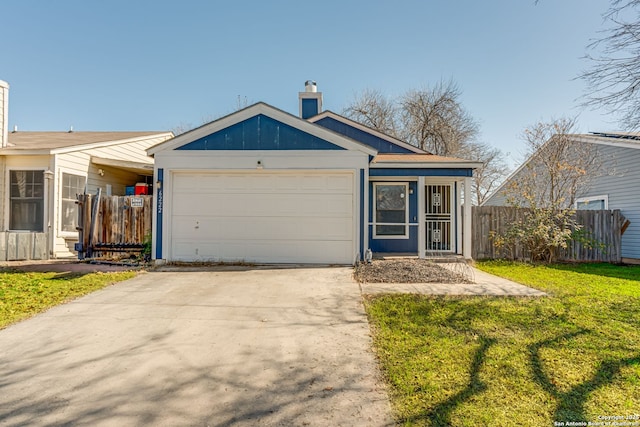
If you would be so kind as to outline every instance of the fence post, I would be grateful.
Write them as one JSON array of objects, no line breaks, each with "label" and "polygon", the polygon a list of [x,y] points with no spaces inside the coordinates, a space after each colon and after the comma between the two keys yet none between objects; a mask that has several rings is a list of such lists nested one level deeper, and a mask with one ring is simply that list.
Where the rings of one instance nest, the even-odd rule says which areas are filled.
[{"label": "fence post", "polygon": [[98,188],[97,195],[92,206],[91,219],[90,229],[89,234],[89,242],[87,252],[88,257],[92,257],[93,253],[93,248],[95,228],[98,210],[100,204],[101,192],[102,192],[101,188]]}]

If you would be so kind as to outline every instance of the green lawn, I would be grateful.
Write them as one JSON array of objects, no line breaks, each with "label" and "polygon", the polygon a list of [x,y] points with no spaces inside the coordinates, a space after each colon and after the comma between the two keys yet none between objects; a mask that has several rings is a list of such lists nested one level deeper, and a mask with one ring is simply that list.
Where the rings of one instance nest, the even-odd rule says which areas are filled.
[{"label": "green lawn", "polygon": [[94,291],[116,282],[128,279],[135,276],[136,272],[99,273],[81,274],[59,273],[35,273],[13,272],[0,272],[0,329],[10,324],[44,311],[49,308]]},{"label": "green lawn", "polygon": [[401,425],[462,426],[494,425],[499,426],[552,426],[554,422],[599,422],[599,416],[626,416],[640,413],[640,266],[628,267],[602,264],[537,266],[502,262],[481,262],[477,268],[548,292],[551,296],[540,298],[469,297],[462,298],[407,295],[386,295],[368,299],[366,307],[374,333],[374,341],[384,373],[388,380],[394,409]]}]

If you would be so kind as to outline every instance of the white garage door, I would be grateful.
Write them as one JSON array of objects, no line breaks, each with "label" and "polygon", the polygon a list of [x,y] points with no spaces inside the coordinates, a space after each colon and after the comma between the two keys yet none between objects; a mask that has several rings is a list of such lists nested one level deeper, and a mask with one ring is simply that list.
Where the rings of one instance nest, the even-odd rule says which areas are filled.
[{"label": "white garage door", "polygon": [[239,261],[273,263],[329,263],[352,264],[355,255],[353,173],[275,173],[264,171],[245,173],[174,173],[173,178],[170,242],[172,261]]}]

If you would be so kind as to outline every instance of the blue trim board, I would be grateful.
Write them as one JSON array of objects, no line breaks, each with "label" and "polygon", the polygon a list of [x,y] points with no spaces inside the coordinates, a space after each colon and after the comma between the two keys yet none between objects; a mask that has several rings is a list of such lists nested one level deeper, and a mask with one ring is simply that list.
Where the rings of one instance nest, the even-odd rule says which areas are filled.
[{"label": "blue trim board", "polygon": [[157,173],[157,180],[160,185],[156,186],[157,196],[156,228],[156,248],[155,259],[162,259],[163,228],[163,190],[164,186],[163,177],[163,168],[158,168]]},{"label": "blue trim board", "polygon": [[360,254],[360,260],[364,260],[364,236],[365,226],[366,212],[367,210],[365,204],[365,170],[360,168],[360,204],[359,202],[360,210],[360,236],[359,240],[360,248],[359,252]]},{"label": "blue trim board", "polygon": [[371,168],[368,174],[372,177],[380,176],[381,177],[391,177],[398,176],[396,177],[427,176],[443,176],[466,177],[471,177],[474,169],[466,168],[440,168],[428,169],[422,168],[418,169],[402,168]]},{"label": "blue trim board", "polygon": [[325,140],[261,114],[248,119],[176,148],[176,150],[343,150],[345,149]]},{"label": "blue trim board", "polygon": [[349,125],[329,117],[325,117],[315,122],[316,124],[376,149],[380,153],[414,153],[414,152],[406,148],[397,145],[389,141]]}]

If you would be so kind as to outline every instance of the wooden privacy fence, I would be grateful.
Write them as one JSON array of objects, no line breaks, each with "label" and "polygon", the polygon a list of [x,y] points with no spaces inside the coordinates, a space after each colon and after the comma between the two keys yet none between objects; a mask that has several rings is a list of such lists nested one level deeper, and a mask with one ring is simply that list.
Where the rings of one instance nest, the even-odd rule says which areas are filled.
[{"label": "wooden privacy fence", "polygon": [[[583,225],[582,234],[588,239],[596,243],[592,245],[584,245],[577,241],[571,241],[567,249],[560,252],[559,261],[585,261],[610,262],[617,263],[621,262],[621,237],[628,222],[619,210],[579,210],[574,213],[577,224]],[[491,237],[493,233],[502,234],[506,232],[511,224],[521,221],[528,210],[512,207],[486,206],[472,207],[472,258],[477,259],[493,259],[513,257],[517,259],[527,259],[528,257],[522,247],[516,247],[513,254],[501,249],[496,248]]]},{"label": "wooden privacy fence", "polygon": [[78,221],[79,241],[76,247],[79,259],[89,258],[117,253],[130,252],[142,253],[151,236],[152,224],[152,196],[102,196],[100,190],[97,195],[78,195]]}]

